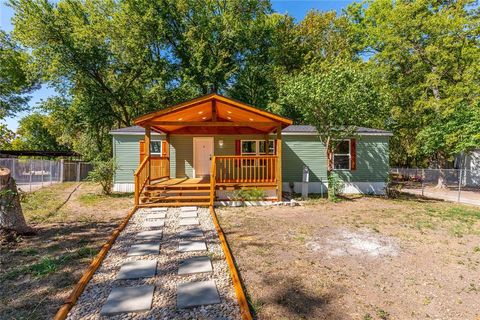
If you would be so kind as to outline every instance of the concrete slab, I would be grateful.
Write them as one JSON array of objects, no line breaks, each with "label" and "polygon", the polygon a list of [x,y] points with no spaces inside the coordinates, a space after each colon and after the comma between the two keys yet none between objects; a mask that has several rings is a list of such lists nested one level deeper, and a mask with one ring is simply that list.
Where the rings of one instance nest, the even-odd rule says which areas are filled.
[{"label": "concrete slab", "polygon": [[166,215],[166,212],[156,212],[154,213],[149,213],[145,215],[145,219],[149,220],[152,219],[165,219]]},{"label": "concrete slab", "polygon": [[148,231],[144,231],[137,233],[136,238],[137,239],[143,241],[150,241],[161,240],[163,235],[163,231],[161,230],[146,230]]},{"label": "concrete slab", "polygon": [[137,286],[135,287],[121,287],[113,288],[100,312],[101,315],[110,315],[122,313],[147,311],[151,309],[154,290],[155,286]]},{"label": "concrete slab", "polygon": [[210,280],[211,281],[206,281],[183,283],[178,285],[177,290],[177,308],[186,308],[204,305],[216,304],[220,303],[220,297],[216,286],[214,281]]},{"label": "concrete slab", "polygon": [[185,206],[187,207],[183,207],[179,208],[181,209],[181,212],[192,211],[197,211],[198,207],[194,206]]},{"label": "concrete slab", "polygon": [[142,225],[145,227],[152,228],[156,228],[163,227],[165,224],[165,219],[157,219],[153,220],[151,219],[149,220],[145,220]]},{"label": "concrete slab", "polygon": [[198,216],[198,212],[196,211],[187,211],[185,212],[180,212],[179,217],[182,218],[191,218],[196,217]]},{"label": "concrete slab", "polygon": [[207,249],[205,241],[199,240],[181,240],[183,241],[179,241],[179,246],[178,251],[182,252],[201,251],[206,251]]},{"label": "concrete slab", "polygon": [[190,229],[179,232],[179,236],[182,238],[186,238],[203,237],[204,235],[203,230],[202,230],[198,228],[192,228],[194,229]]},{"label": "concrete slab", "polygon": [[178,271],[178,275],[193,274],[199,273],[212,272],[212,264],[210,258],[207,256],[197,256],[199,257],[195,257],[184,260],[180,262]]},{"label": "concrete slab", "polygon": [[159,254],[160,244],[160,242],[144,242],[146,243],[141,243],[132,245],[129,251],[128,250],[127,256],[139,256],[153,254]]},{"label": "concrete slab", "polygon": [[154,277],[156,273],[157,265],[157,260],[139,260],[137,261],[129,261],[124,263],[121,267],[117,275],[117,279],[132,279],[147,278]]},{"label": "concrete slab", "polygon": [[181,218],[179,224],[180,226],[184,226],[199,225],[199,219],[197,218]]}]

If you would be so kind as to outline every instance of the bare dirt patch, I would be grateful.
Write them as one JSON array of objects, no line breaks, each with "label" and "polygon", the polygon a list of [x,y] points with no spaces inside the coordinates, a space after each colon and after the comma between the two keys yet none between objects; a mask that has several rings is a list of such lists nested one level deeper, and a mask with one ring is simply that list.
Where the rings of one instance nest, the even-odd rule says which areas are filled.
[{"label": "bare dirt patch", "polygon": [[480,212],[478,208],[435,201],[410,198],[395,200],[366,197],[358,197],[335,204],[319,201],[313,201],[302,207],[225,208],[216,210],[231,247],[249,296],[252,307],[259,319],[467,319],[477,320],[480,315]]},{"label": "bare dirt patch", "polygon": [[[23,196],[22,205],[27,222],[36,229],[37,235],[30,237],[20,237],[8,242],[0,236],[0,319],[50,319],[68,296],[71,290],[113,230],[126,215],[133,204],[132,197],[119,195],[107,196],[100,195],[100,187],[94,184],[82,183],[75,192],[71,193],[79,184],[73,183],[56,184]],[[70,194],[70,199],[64,203]]]}]

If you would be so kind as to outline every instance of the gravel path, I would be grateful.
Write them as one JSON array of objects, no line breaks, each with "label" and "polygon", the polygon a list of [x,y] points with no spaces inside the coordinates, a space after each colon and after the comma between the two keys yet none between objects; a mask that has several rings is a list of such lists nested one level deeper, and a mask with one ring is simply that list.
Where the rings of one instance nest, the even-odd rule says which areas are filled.
[{"label": "gravel path", "polygon": [[[143,285],[155,285],[155,289],[152,308],[149,312],[124,314],[108,317],[110,319],[240,319],[240,313],[229,271],[220,242],[208,209],[198,207],[199,226],[204,232],[204,239],[207,245],[207,251],[178,253],[179,232],[192,227],[179,226],[179,208],[168,208],[159,255],[146,255],[138,257],[128,257],[127,253],[132,244],[136,243],[135,234],[148,228],[142,227],[143,217],[147,214],[153,212],[149,209],[139,209],[119,236],[100,267],[94,275],[76,304],[69,313],[68,319],[101,319],[100,310],[105,303],[109,294],[114,287],[123,287]],[[193,281],[203,281],[205,280],[214,280],[221,298],[221,304],[208,305],[189,309],[176,309],[176,292],[178,284]],[[115,280],[117,274],[123,262],[137,260],[148,260],[153,259],[158,261],[156,276],[152,278],[129,280]],[[184,259],[207,254],[212,259],[213,272],[209,273],[179,276],[177,273],[179,262]]]}]

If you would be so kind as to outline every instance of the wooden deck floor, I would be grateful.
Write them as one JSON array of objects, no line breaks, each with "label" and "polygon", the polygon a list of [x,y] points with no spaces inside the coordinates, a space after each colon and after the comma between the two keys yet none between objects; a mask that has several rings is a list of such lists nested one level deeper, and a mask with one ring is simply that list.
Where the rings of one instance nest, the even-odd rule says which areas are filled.
[{"label": "wooden deck floor", "polygon": [[151,185],[154,186],[180,186],[178,187],[189,185],[193,186],[195,185],[199,185],[210,184],[210,178],[208,177],[205,177],[201,178],[172,178],[164,180],[157,182],[152,182]]}]

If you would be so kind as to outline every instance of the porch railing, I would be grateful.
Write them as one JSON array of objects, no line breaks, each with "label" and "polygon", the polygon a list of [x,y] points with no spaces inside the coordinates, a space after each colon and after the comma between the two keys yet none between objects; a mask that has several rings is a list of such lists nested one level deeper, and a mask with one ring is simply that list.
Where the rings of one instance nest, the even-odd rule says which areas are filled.
[{"label": "porch railing", "polygon": [[213,205],[215,198],[215,191],[217,186],[242,185],[246,186],[250,185],[255,186],[261,185],[274,186],[278,184],[278,157],[273,155],[271,156],[213,156],[211,164],[210,189],[210,205]]},{"label": "porch railing", "polygon": [[275,183],[277,175],[277,156],[271,155],[273,156],[215,156],[215,165],[211,172],[214,173],[216,178],[216,184],[243,183]]},{"label": "porch railing", "polygon": [[139,199],[142,192],[149,179],[150,174],[149,169],[149,165],[150,159],[147,155],[140,164],[134,174],[135,189],[135,193],[134,197],[135,205],[139,205]]},{"label": "porch railing", "polygon": [[165,178],[169,178],[170,174],[170,170],[169,157],[146,156],[140,164],[134,174],[135,190],[135,204],[138,205],[140,196],[145,187],[150,181]]},{"label": "porch railing", "polygon": [[169,178],[170,174],[169,175],[170,168],[169,157],[151,157],[151,162],[150,166],[151,174],[151,180],[163,179],[164,178]]}]

